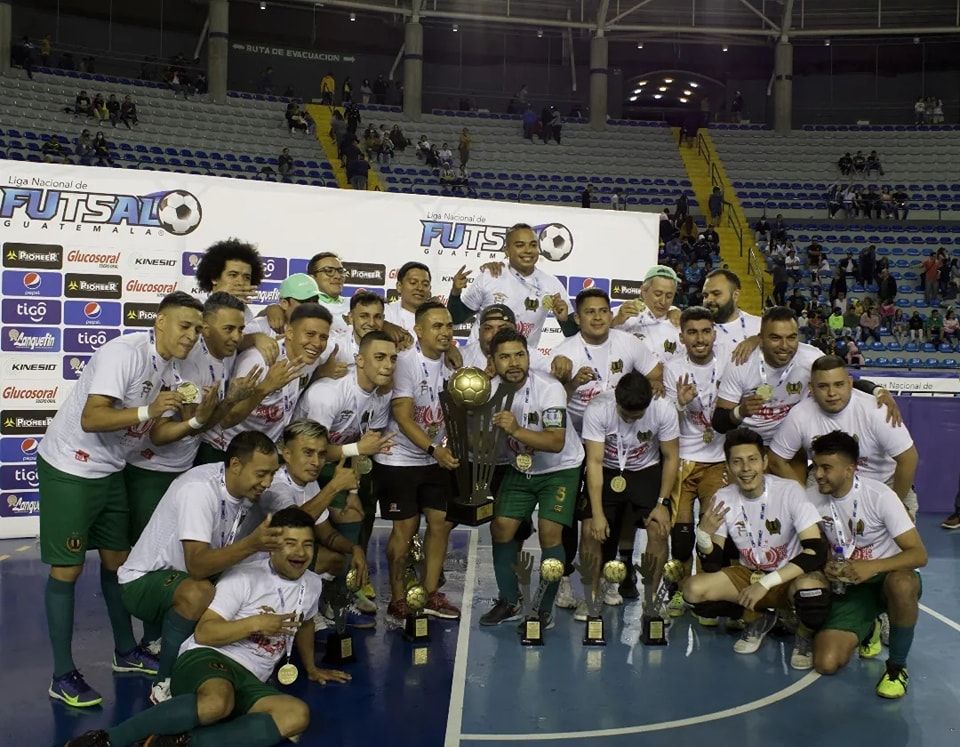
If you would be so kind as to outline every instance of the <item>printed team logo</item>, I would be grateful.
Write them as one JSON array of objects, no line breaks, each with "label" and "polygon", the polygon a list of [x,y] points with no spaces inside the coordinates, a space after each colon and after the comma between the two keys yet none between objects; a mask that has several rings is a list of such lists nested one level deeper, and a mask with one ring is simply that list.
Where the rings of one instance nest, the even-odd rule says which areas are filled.
[{"label": "printed team logo", "polygon": [[864,521],[860,518],[857,522],[855,527],[851,518],[847,523],[849,531],[854,535],[858,535],[863,536],[865,527]]},{"label": "printed team logo", "polygon": [[60,324],[61,318],[61,305],[60,301],[48,300],[2,299],[2,319],[4,323],[13,324]]},{"label": "printed team logo", "polygon": [[8,270],[3,272],[2,285],[2,292],[5,297],[50,297],[59,298],[62,294],[62,277],[60,273],[46,272],[28,272]]},{"label": "printed team logo", "polygon": [[769,520],[765,520],[765,526],[767,530],[770,535],[779,534],[781,533],[781,523],[779,519],[775,519],[771,520],[767,519]]},{"label": "printed team logo", "polygon": [[568,283],[569,296],[574,297],[581,291],[595,288],[604,291],[609,295],[610,291],[610,280],[607,278],[585,277],[571,276]]},{"label": "printed team logo", "polygon": [[638,431],[637,436],[638,440],[643,443],[650,442],[652,439],[653,435],[652,431]]},{"label": "printed team logo", "polygon": [[803,384],[800,382],[788,382],[786,385],[786,393],[793,395],[798,395],[802,392],[803,388]]},{"label": "printed team logo", "polygon": [[619,374],[623,372],[624,365],[622,359],[618,359],[610,363],[610,372],[614,374]]},{"label": "printed team logo", "polygon": [[3,266],[14,268],[44,269],[57,270],[62,269],[63,261],[63,247],[58,245],[32,244],[8,242],[3,245]]},{"label": "printed team logo", "polygon": [[200,225],[202,218],[202,209],[199,200],[191,193],[185,190],[175,190],[169,192],[160,199],[157,205],[157,218],[161,226],[170,233],[177,236],[187,235],[193,231]]},{"label": "printed team logo", "polygon": [[9,517],[14,517],[35,516],[39,514],[39,492],[18,492],[13,492],[0,494],[0,516]]},{"label": "printed team logo", "polygon": [[535,298],[528,298],[524,300],[524,307],[526,311],[535,312],[540,308],[540,302]]},{"label": "printed team logo", "polygon": [[72,533],[65,541],[65,546],[68,551],[75,553],[81,553],[84,549],[85,545],[83,537],[78,533]]},{"label": "printed team logo", "polygon": [[677,348],[677,342],[670,340],[665,340],[663,346],[666,353],[672,354],[676,352]]},{"label": "printed team logo", "polygon": [[81,326],[106,327],[119,326],[121,319],[121,305],[115,302],[93,301],[65,301],[64,316],[65,324]]},{"label": "printed team logo", "polygon": [[558,262],[567,258],[573,250],[574,243],[571,231],[564,224],[551,223],[539,228],[538,242],[541,255],[551,261]]},{"label": "printed team logo", "polygon": [[109,341],[120,335],[120,330],[113,328],[98,328],[94,329],[76,328],[67,328],[64,330],[63,351],[69,353],[93,353]]},{"label": "printed team logo", "polygon": [[36,465],[4,465],[0,467],[0,483],[7,489],[16,491],[23,490],[36,490],[39,485],[37,469]]},{"label": "printed team logo", "polygon": [[36,462],[37,455],[39,444],[41,439],[35,437],[30,436],[26,437],[13,437],[0,439],[0,462],[9,463]]},{"label": "printed team logo", "polygon": [[60,329],[56,327],[3,327],[0,333],[0,347],[3,351],[16,352],[31,352],[35,353],[50,352],[56,352],[60,350]]}]

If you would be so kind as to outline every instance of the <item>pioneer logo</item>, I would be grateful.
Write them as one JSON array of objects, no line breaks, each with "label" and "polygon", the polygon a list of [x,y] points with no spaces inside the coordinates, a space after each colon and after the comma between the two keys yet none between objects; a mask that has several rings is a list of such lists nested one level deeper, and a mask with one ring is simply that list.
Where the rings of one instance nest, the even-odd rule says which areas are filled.
[{"label": "pioneer logo", "polygon": [[124,303],[123,317],[125,326],[144,327],[152,327],[156,318],[159,304],[129,303]]},{"label": "pioneer logo", "polygon": [[44,433],[56,414],[56,410],[2,410],[0,414],[0,435],[31,435]]},{"label": "pioneer logo", "polygon": [[643,281],[635,280],[631,280],[613,279],[611,283],[611,293],[610,295],[612,299],[624,299],[626,300],[639,298]]},{"label": "pioneer logo", "polygon": [[103,275],[69,273],[65,274],[65,296],[73,298],[119,299],[122,295],[122,277],[118,275]]},{"label": "pioneer logo", "polygon": [[385,265],[381,264],[355,263],[347,262],[343,264],[346,271],[345,283],[352,284],[372,285],[381,286],[385,285],[387,272]]},{"label": "pioneer logo", "polygon": [[32,244],[8,242],[3,245],[3,266],[15,268],[46,269],[61,269],[63,264],[63,247],[58,245]]}]

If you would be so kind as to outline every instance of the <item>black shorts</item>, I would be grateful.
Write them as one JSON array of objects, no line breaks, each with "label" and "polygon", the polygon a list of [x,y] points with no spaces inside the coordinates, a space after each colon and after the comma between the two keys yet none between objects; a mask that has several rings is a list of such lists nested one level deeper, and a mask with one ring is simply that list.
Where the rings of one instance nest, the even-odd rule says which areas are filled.
[{"label": "black shorts", "polygon": [[374,462],[374,484],[382,518],[395,521],[413,518],[427,508],[446,512],[448,498],[456,495],[454,474],[436,464],[424,466],[401,466],[387,465]]},{"label": "black shorts", "polygon": [[[613,491],[610,485],[612,479],[621,474],[619,470],[603,467],[603,477],[602,506],[606,517],[611,526],[618,526],[623,517],[623,512],[627,505],[631,507],[635,525],[643,529],[645,520],[658,502],[662,476],[662,465],[659,463],[638,471],[626,471],[622,473],[627,482],[626,489],[619,493]],[[592,518],[592,512],[586,488],[584,488],[583,495],[586,500],[580,514],[580,519]]]}]

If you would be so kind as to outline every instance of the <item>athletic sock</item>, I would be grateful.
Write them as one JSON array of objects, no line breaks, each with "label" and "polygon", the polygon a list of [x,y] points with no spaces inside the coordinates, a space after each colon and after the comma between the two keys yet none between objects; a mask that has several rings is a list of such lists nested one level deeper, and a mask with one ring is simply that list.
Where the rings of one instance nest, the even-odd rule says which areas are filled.
[{"label": "athletic sock", "polygon": [[188,732],[198,726],[197,705],[197,695],[192,693],[178,696],[142,711],[117,725],[107,730],[112,747],[127,747],[138,743],[153,734],[174,735]]},{"label": "athletic sock", "polygon": [[[550,613],[552,611],[555,597],[559,586],[559,582],[551,582],[546,588],[541,601],[540,610]],[[548,548],[542,549],[542,560],[550,558],[559,560],[565,562],[565,553],[563,544]]]},{"label": "athletic sock", "polygon": [[162,635],[162,623],[151,621],[143,621],[143,634],[141,640],[141,645],[147,646],[146,645],[160,639]]},{"label": "athletic sock", "polygon": [[162,634],[157,680],[162,680],[171,676],[174,664],[178,656],[181,645],[192,634],[198,621],[184,618],[172,608],[165,613],[162,629]]},{"label": "athletic sock", "polygon": [[45,603],[49,636],[53,655],[54,665],[53,674],[55,678],[77,669],[72,657],[72,638],[74,619],[75,586],[73,582],[62,581],[48,576],[45,592]]},{"label": "athletic sock", "polygon": [[101,565],[100,572],[101,588],[109,617],[113,634],[116,653],[125,654],[133,650],[137,645],[133,632],[131,617],[123,605],[116,571],[109,571]]},{"label": "athletic sock", "polygon": [[248,713],[237,718],[209,726],[196,728],[190,732],[191,747],[222,747],[222,745],[241,744],[245,747],[271,747],[280,743],[283,739],[272,717],[266,713]]},{"label": "athletic sock", "polygon": [[519,588],[517,576],[512,566],[517,562],[518,543],[512,540],[507,542],[493,542],[492,548],[495,576],[500,598],[510,603],[516,603],[519,598]]},{"label": "athletic sock", "polygon": [[565,565],[564,576],[571,576],[574,572],[573,562],[576,557],[578,549],[579,531],[579,527],[578,522],[574,521],[570,527],[564,526],[562,530],[562,541],[566,559]]},{"label": "athletic sock", "polygon": [[346,538],[353,544],[358,544],[363,524],[362,520],[355,522],[347,522],[334,525],[337,531],[337,532]]},{"label": "athletic sock", "polygon": [[895,667],[898,671],[903,668],[906,664],[907,657],[911,648],[914,636],[915,626],[898,626],[891,623],[889,639],[889,649],[888,668]]}]

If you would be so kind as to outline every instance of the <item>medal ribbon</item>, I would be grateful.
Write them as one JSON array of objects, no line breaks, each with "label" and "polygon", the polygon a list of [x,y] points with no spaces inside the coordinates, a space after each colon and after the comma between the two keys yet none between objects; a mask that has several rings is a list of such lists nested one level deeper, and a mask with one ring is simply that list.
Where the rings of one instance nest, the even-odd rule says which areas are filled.
[{"label": "medal ribbon", "polygon": [[[241,499],[241,505],[236,515],[232,526],[229,533],[225,533],[226,513],[226,507],[227,503],[226,499],[222,497],[220,503],[220,535],[221,541],[220,548],[223,548],[231,544],[235,541],[237,533],[247,513],[247,509],[243,504],[243,499]],[[224,468],[221,466],[219,475],[220,487],[223,492],[226,492],[225,481]]]},{"label": "medal ribbon", "polygon": [[[305,595],[306,581],[300,583],[297,595],[297,602],[296,609],[292,611],[295,613],[295,620],[299,620],[303,612],[303,603]],[[286,658],[288,664],[291,657],[293,644],[296,635],[290,635],[284,634]],[[281,614],[287,614],[284,612],[285,602],[283,596],[281,587],[277,587],[277,591],[280,604],[279,610]]]},{"label": "medal ribbon", "polygon": [[761,563],[757,551],[763,551],[762,539],[763,535],[767,496],[766,485],[760,499],[761,505],[759,521],[760,521],[760,528],[755,539],[754,539],[752,527],[746,512],[744,501],[740,498],[740,510],[745,529],[751,545],[750,557],[758,567],[758,571]]},{"label": "medal ribbon", "polygon": [[[850,542],[848,543],[843,523],[837,510],[835,501],[832,497],[829,502],[834,522],[834,530],[837,538],[837,542],[836,546],[840,547],[844,558],[848,558],[848,551],[849,549],[851,556],[856,544],[856,522],[858,513],[859,501],[859,495],[853,498],[853,509],[851,519],[852,528],[851,533]],[[860,481],[858,476],[854,476],[854,481],[852,491],[858,493],[860,488]]]},{"label": "medal ribbon", "polygon": [[[774,392],[782,385],[789,375],[796,362],[796,355],[794,358],[784,370],[774,388]],[[761,379],[763,384],[767,385],[768,383],[762,351],[758,357],[759,363],[759,370]]]},{"label": "medal ribbon", "polygon": [[[597,367],[591,366],[592,369],[600,383],[601,391],[607,391],[610,373],[610,359],[611,341],[609,337],[606,341],[597,347],[603,350],[607,355],[603,369],[605,374],[601,375]],[[593,364],[593,357],[585,341],[583,347],[584,353],[589,363]],[[585,387],[594,382],[589,382]]]},{"label": "medal ribbon", "polygon": [[[521,415],[522,427],[527,428],[529,421],[529,406],[531,390],[530,376],[528,372],[527,380],[524,392],[524,401],[521,410]],[[517,446],[517,454],[527,453],[527,447],[515,439],[511,439]]]},{"label": "medal ribbon", "polygon": [[621,431],[621,425],[622,421],[618,416],[617,421],[616,443],[617,445],[617,459],[619,470],[621,476],[625,469],[627,461],[628,451],[623,444],[623,439]]},{"label": "medal ribbon", "polygon": [[[421,366],[424,378],[424,382],[427,386],[430,398],[430,405],[431,413],[435,413],[440,411],[438,406],[439,396],[439,392],[443,383],[443,377],[445,365],[441,356],[438,372],[433,378],[433,382],[431,385],[429,372],[425,360],[425,356],[419,352]],[[435,436],[431,436],[424,428],[424,432],[434,441]]]},{"label": "medal ribbon", "polygon": [[[712,414],[710,410],[716,400],[717,396],[714,386],[716,379],[718,365],[716,355],[714,353],[713,363],[710,380],[706,388],[711,393],[708,401],[706,403],[702,397],[701,387],[697,386],[697,393],[696,398],[705,417]],[[696,386],[696,378],[692,370],[687,371]]]},{"label": "medal ribbon", "polygon": [[[745,317],[742,311],[738,313],[739,315],[742,337],[743,341],[747,338],[746,329]],[[732,333],[727,330],[722,324],[715,325],[728,336],[732,336]]]}]

